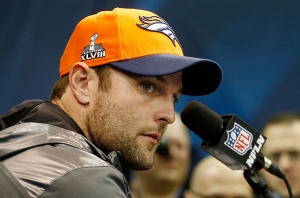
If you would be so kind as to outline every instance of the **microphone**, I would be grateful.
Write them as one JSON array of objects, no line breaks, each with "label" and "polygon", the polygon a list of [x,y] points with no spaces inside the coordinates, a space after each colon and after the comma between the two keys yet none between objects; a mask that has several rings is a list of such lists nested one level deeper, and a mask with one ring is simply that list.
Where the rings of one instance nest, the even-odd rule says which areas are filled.
[{"label": "microphone", "polygon": [[197,135],[203,139],[203,143],[199,147],[216,158],[232,170],[245,170],[250,169],[259,170],[263,168],[272,174],[273,174],[280,178],[285,178],[285,174],[279,169],[277,165],[263,155],[260,151],[266,140],[266,137],[241,119],[234,115],[227,115],[221,116],[216,113],[198,101],[191,101],[184,109],[181,114],[182,122]]}]

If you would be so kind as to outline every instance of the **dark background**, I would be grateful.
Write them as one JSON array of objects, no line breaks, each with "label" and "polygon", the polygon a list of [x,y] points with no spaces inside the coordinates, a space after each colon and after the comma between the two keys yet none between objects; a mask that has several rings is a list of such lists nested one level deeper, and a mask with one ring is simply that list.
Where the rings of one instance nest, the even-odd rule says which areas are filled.
[{"label": "dark background", "polygon": [[[220,114],[235,114],[260,131],[267,118],[275,113],[283,111],[300,111],[299,99],[300,53],[300,19],[299,15],[300,1],[266,0],[262,1],[254,0],[156,0],[84,0],[0,0],[0,95],[0,115],[13,106],[27,99],[48,99],[52,87],[59,77],[58,69],[60,57],[69,38],[75,26],[82,18],[102,10],[111,10],[115,7],[126,7],[144,9],[151,11],[161,16],[171,25],[182,45],[185,55],[212,59],[222,66],[224,77],[218,90],[211,95],[199,97],[183,96],[175,107],[180,113],[187,103],[193,100],[198,100]],[[191,133],[194,145],[198,147],[201,139]]]}]

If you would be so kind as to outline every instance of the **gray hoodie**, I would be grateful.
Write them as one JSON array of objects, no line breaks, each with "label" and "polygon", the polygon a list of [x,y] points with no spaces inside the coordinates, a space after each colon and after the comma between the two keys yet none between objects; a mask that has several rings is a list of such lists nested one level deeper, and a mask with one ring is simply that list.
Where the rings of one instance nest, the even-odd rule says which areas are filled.
[{"label": "gray hoodie", "polygon": [[35,100],[32,100],[21,103],[6,113],[0,116],[0,162],[0,177],[2,170],[2,175],[8,176],[4,182],[0,182],[0,186],[1,198],[8,197],[16,197],[17,189],[22,190],[21,197],[60,198],[77,198],[82,197],[86,198],[103,197],[108,198],[131,197],[127,181],[122,172],[121,156],[120,152],[114,151],[106,154],[100,150],[83,136],[83,133],[76,123],[62,110],[57,106],[47,101]]}]

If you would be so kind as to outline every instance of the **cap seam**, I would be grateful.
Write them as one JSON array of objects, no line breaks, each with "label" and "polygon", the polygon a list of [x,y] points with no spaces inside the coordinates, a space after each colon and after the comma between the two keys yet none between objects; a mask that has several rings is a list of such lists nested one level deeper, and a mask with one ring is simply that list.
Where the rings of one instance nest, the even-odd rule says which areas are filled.
[{"label": "cap seam", "polygon": [[123,51],[121,37],[121,23],[119,17],[120,19],[120,14],[119,9],[116,9],[117,15],[116,19],[117,21],[118,36],[120,51],[122,59],[124,59],[123,55]]}]

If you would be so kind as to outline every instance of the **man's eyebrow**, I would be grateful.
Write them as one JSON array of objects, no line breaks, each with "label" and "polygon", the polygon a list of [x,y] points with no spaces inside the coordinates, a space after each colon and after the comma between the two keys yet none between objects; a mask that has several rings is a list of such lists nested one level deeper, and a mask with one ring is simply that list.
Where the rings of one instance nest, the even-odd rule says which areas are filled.
[{"label": "man's eyebrow", "polygon": [[157,79],[161,82],[165,84],[167,83],[167,80],[162,76],[156,76]]},{"label": "man's eyebrow", "polygon": [[[167,79],[162,76],[156,76],[156,79],[165,84],[169,83],[167,82],[169,81],[165,80]],[[180,88],[178,91],[178,93],[182,93],[183,92],[183,88]]]}]

